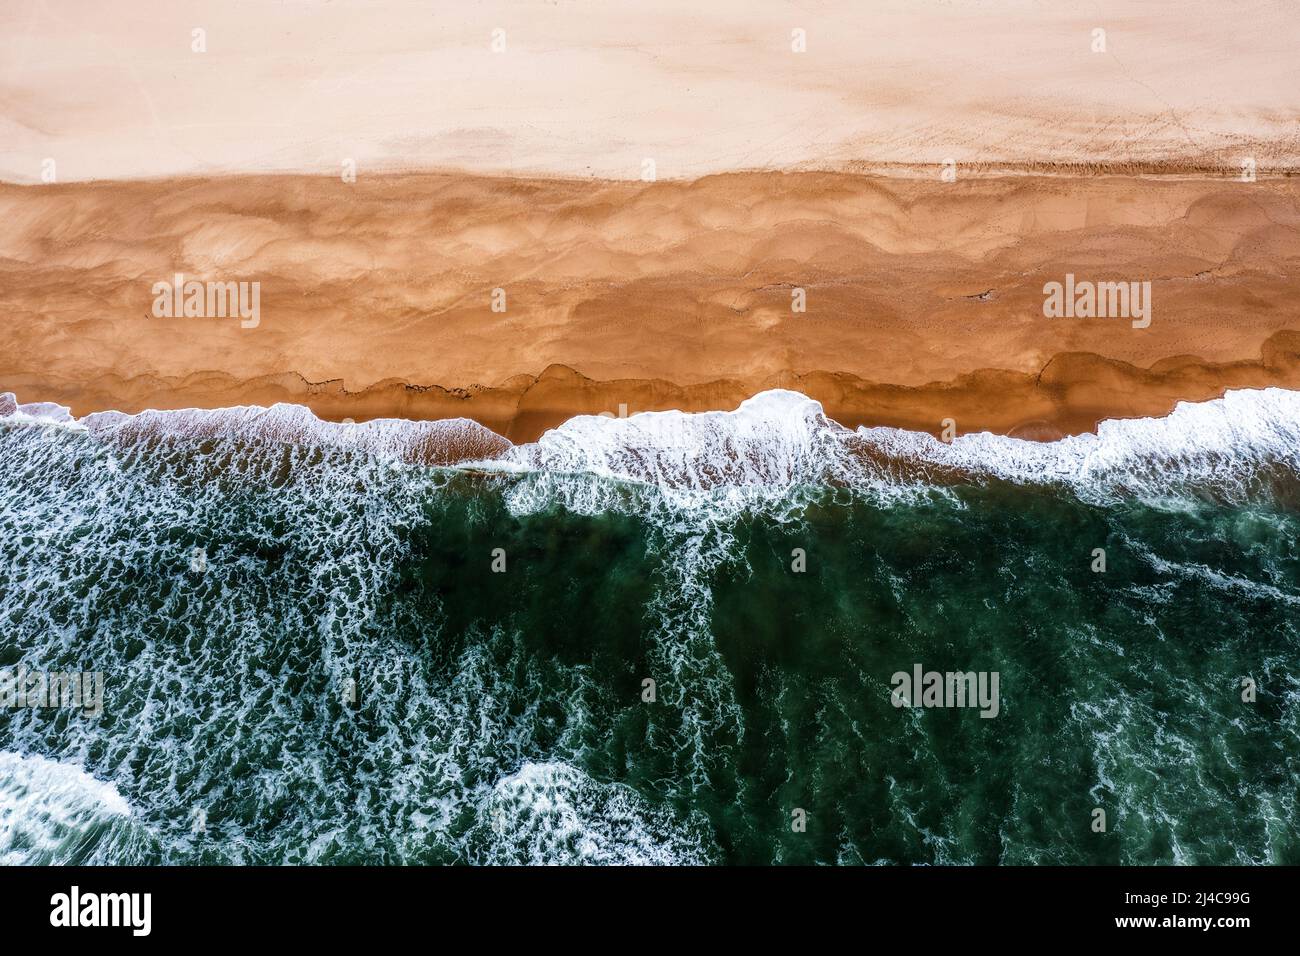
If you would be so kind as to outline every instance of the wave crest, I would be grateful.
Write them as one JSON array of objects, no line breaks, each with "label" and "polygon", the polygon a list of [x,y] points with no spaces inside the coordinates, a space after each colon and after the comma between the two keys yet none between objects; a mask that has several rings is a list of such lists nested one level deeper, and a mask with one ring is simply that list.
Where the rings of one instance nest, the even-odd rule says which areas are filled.
[{"label": "wave crest", "polygon": [[140,838],[131,821],[131,808],[112,784],[101,782],[78,768],[39,756],[0,751],[0,865],[79,865],[91,863],[110,863],[121,858],[122,842]]},{"label": "wave crest", "polygon": [[723,505],[728,500],[770,500],[807,486],[839,485],[890,499],[904,493],[998,480],[1023,485],[1064,485],[1086,500],[1107,501],[1131,496],[1150,501],[1191,494],[1240,503],[1259,497],[1294,497],[1300,470],[1300,392],[1271,389],[1228,391],[1223,398],[1199,403],[1179,403],[1169,417],[1105,421],[1092,433],[1041,442],[988,433],[970,433],[945,442],[927,433],[888,427],[848,429],[826,416],[820,403],[800,393],[780,389],[758,394],[730,412],[651,412],[619,420],[581,415],[546,433],[538,442],[509,449],[499,466],[546,474],[580,474],[654,486],[677,504]]},{"label": "wave crest", "polygon": [[323,421],[304,406],[280,403],[268,407],[242,406],[214,409],[149,410],[132,415],[116,411],[94,412],[76,420],[65,407],[49,403],[18,404],[11,392],[0,395],[0,417],[19,423],[61,425],[84,430],[101,439],[127,444],[161,437],[200,442],[221,439],[257,441],[344,450],[428,465],[452,465],[468,460],[491,459],[511,447],[511,442],[472,420],[460,418],[431,421],[377,419],[361,423]]},{"label": "wave crest", "polygon": [[[323,422],[306,407],[284,404],[200,410],[92,413],[78,420],[54,403],[18,404],[11,393],[0,394],[0,420],[84,430],[105,441],[135,443],[159,436],[199,443],[222,438],[343,450],[426,465],[455,466],[532,476],[532,484],[514,491],[514,505],[528,511],[556,502],[582,512],[645,506],[629,485],[653,488],[670,506],[705,506],[730,514],[732,507],[779,499],[795,489],[835,485],[886,497],[995,480],[1025,485],[1061,485],[1092,501],[1136,496],[1148,501],[1199,493],[1238,503],[1261,496],[1293,498],[1300,471],[1300,392],[1269,388],[1229,391],[1219,400],[1178,404],[1168,417],[1103,421],[1096,432],[1041,442],[982,432],[962,435],[947,443],[927,433],[887,427],[849,429],[827,417],[820,402],[792,390],[769,390],[748,399],[733,411],[638,413],[626,418],[577,415],[532,443],[517,446],[471,419],[416,421],[381,419],[359,424]],[[575,487],[574,476],[604,479],[622,487]]]}]

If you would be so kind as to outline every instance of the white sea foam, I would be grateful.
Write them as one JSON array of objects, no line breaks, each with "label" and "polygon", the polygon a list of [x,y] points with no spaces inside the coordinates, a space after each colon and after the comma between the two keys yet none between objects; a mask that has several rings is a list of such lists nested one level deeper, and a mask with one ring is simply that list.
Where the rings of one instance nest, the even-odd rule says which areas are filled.
[{"label": "white sea foam", "polygon": [[411,421],[400,419],[377,419],[361,423],[322,421],[304,406],[280,403],[268,407],[242,406],[214,409],[149,410],[133,415],[115,411],[95,412],[76,420],[66,407],[48,403],[18,404],[11,393],[0,394],[0,416],[14,423],[55,425],[83,429],[99,438],[136,441],[153,437],[171,437],[197,442],[226,438],[348,450],[425,464],[446,465],[470,459],[490,458],[510,447],[510,442],[475,422],[462,418],[431,421]]},{"label": "white sea foam", "polygon": [[1193,491],[1209,492],[1231,501],[1244,501],[1260,491],[1270,469],[1278,468],[1288,477],[1300,476],[1300,392],[1270,388],[1226,392],[1223,398],[1199,403],[1179,402],[1169,417],[1101,421],[1096,434],[1086,434],[1040,443],[985,433],[963,435],[946,444],[929,435],[887,428],[859,429],[857,434],[897,461],[951,470],[972,479],[995,478],[1022,484],[1062,483],[1089,500],[1133,495],[1150,501]]},{"label": "white sea foam", "polygon": [[500,779],[478,810],[486,851],[474,862],[539,865],[588,864],[638,865],[670,865],[707,864],[712,856],[699,833],[675,826],[671,813],[649,806],[631,788],[617,784],[600,784],[575,767],[560,761],[524,763],[517,771]]},{"label": "white sea foam", "polygon": [[[357,763],[338,766],[323,714],[296,692],[309,682],[328,701],[345,675],[409,675],[413,653],[397,636],[402,628],[383,617],[414,526],[421,521],[437,476],[422,468],[393,470],[394,455],[422,454],[407,427],[323,425],[299,408],[96,415],[70,422],[50,409],[12,404],[10,418],[0,420],[0,618],[6,622],[5,648],[45,669],[72,670],[89,660],[109,675],[106,708],[113,711],[111,732],[89,721],[68,720],[53,734],[50,713],[23,707],[2,714],[6,746],[91,765],[166,824],[158,832],[114,825],[97,847],[115,847],[114,862],[272,861],[313,862],[308,854],[327,851],[313,815],[327,806],[338,819],[357,819],[351,803],[363,793],[385,808],[399,775],[356,782],[362,768],[403,765],[421,741],[399,740],[399,732],[357,743]],[[291,787],[299,798],[283,816],[284,834],[270,841],[230,808],[242,797],[272,801],[278,787]],[[415,853],[381,811],[342,841],[350,851],[387,846],[393,854]],[[377,699],[371,709],[386,708],[384,727],[402,728],[410,710],[397,713],[423,685],[411,677],[400,697]],[[290,741],[272,773],[257,759],[260,740]],[[231,791],[227,773],[243,759],[262,769]],[[207,813],[207,835],[190,832],[198,811]],[[103,743],[146,745],[147,758]]]},{"label": "white sea foam", "polygon": [[[1134,496],[1150,500],[1203,491],[1236,502],[1264,492],[1275,468],[1285,477],[1300,476],[1300,392],[1273,388],[1227,392],[1223,398],[1200,403],[1180,403],[1167,418],[1104,421],[1096,432],[1043,443],[987,433],[966,434],[946,443],[926,433],[884,427],[848,429],[827,418],[819,402],[796,392],[777,390],[760,393],[730,412],[637,414],[621,420],[581,415],[546,433],[537,442],[508,450],[497,467],[554,475],[584,475],[655,486],[677,506],[703,505],[726,512],[733,505],[767,502],[806,486],[842,485],[891,500],[901,493],[996,479],[1026,485],[1060,484],[1091,500]],[[598,509],[603,503],[553,485],[540,489],[579,510]]]},{"label": "white sea foam", "polygon": [[94,413],[75,420],[66,408],[48,403],[18,404],[12,394],[0,394],[0,420],[85,429],[98,436],[123,439],[165,435],[201,441],[224,437],[352,450],[432,464],[458,464],[490,471],[549,477],[516,495],[522,511],[557,503],[585,513],[643,501],[634,490],[572,486],[566,480],[585,475],[621,485],[653,486],[676,508],[706,507],[727,513],[757,502],[770,503],[797,489],[834,484],[888,497],[929,487],[997,479],[1026,485],[1061,484],[1091,499],[1129,496],[1157,498],[1204,490],[1238,501],[1260,492],[1271,468],[1289,477],[1300,474],[1300,392],[1269,388],[1228,391],[1221,400],[1179,404],[1168,417],[1104,421],[1091,432],[1044,443],[988,433],[970,433],[946,443],[926,433],[887,427],[848,429],[827,417],[820,403],[792,390],[769,390],[746,400],[736,410],[697,413],[645,412],[622,418],[575,416],[532,443],[517,446],[470,420],[414,421],[384,419],[358,424],[325,423],[303,406],[283,404],[222,409]]},{"label": "white sea foam", "polygon": [[82,854],[93,850],[93,844],[105,826],[130,816],[131,809],[113,785],[97,780],[80,769],[39,756],[0,751],[0,865],[69,863],[84,862]]}]

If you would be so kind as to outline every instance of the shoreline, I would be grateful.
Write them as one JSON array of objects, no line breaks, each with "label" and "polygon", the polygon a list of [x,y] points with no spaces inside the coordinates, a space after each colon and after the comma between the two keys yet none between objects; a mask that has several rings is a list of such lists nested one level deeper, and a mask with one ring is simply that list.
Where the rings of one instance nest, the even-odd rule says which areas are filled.
[{"label": "shoreline", "polygon": [[294,373],[243,381],[209,371],[180,381],[106,379],[92,385],[39,386],[34,382],[0,381],[0,392],[13,392],[20,404],[50,403],[67,407],[74,418],[110,411],[128,414],[187,409],[213,410],[240,406],[267,407],[279,403],[303,406],[323,421],[394,419],[420,423],[467,418],[515,444],[535,441],[545,432],[580,414],[622,417],[646,411],[723,412],[768,389],[790,389],[820,402],[828,418],[848,428],[884,426],[940,436],[951,419],[951,434],[987,432],[1040,442],[1095,431],[1101,421],[1167,417],[1178,403],[1220,399],[1227,390],[1275,387],[1300,390],[1300,332],[1280,332],[1268,339],[1257,361],[1206,363],[1192,356],[1171,357],[1144,368],[1089,353],[1061,353],[1036,374],[981,368],[950,381],[910,387],[870,382],[842,372],[783,373],[758,381],[720,380],[685,386],[662,380],[595,380],[563,365],[551,365],[538,376],[518,375],[497,386],[457,388],[387,381],[353,392],[337,380],[313,383]]}]

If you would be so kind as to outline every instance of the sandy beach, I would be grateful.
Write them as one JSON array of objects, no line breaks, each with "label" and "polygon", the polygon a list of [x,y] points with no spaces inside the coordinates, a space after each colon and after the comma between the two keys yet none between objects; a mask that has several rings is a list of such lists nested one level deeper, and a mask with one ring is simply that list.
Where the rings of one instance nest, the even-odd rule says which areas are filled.
[{"label": "sandy beach", "polygon": [[[1100,418],[1166,414],[1178,400],[1205,400],[1233,387],[1297,386],[1297,171],[1295,17],[1285,4],[1102,0],[1078,11],[1021,0],[884,0],[855,2],[620,5],[488,2],[450,10],[387,1],[257,5],[188,0],[127,17],[81,0],[16,4],[0,13],[0,389],[86,411],[298,402],[331,419],[471,417],[513,440],[528,440],[575,413],[727,409],[766,387],[792,387],[820,400],[837,421],[959,433],[987,429],[1040,438],[1092,428]],[[1044,286],[1075,281],[1149,287],[1150,320],[1044,316]],[[257,322],[156,313],[154,286],[179,281],[257,284]]]},{"label": "sandy beach", "polygon": [[[1102,418],[1165,415],[1178,400],[1204,400],[1239,387],[1300,386],[1300,313],[1292,279],[1300,265],[1300,184],[1289,178],[992,175],[943,180],[939,171],[925,178],[827,173],[736,173],[685,181],[639,183],[440,174],[369,176],[352,183],[320,176],[253,176],[0,187],[0,304],[6,317],[0,383],[23,401],[55,401],[84,412],[297,402],[330,419],[470,417],[514,440],[529,440],[575,413],[729,409],[762,388],[792,387],[824,402],[828,415],[845,424],[892,425],[938,433],[951,418],[958,433],[987,429],[1039,438],[1087,430]],[[1095,281],[1150,282],[1151,316],[1145,329],[1124,318],[1046,318],[1043,286],[1069,274]],[[186,280],[259,282],[260,321],[249,329],[238,318],[156,317],[153,286],[180,273]]]}]

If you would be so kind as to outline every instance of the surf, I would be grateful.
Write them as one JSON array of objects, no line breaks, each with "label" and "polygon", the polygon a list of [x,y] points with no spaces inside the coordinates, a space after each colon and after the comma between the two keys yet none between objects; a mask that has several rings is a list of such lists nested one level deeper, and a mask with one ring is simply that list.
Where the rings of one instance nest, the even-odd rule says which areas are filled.
[{"label": "surf", "polygon": [[[1296,394],[1268,389],[1178,408],[1167,418],[1106,423],[1095,433],[1043,444],[985,434],[941,439],[898,429],[845,428],[796,391],[764,392],[730,411],[577,417],[519,446],[466,421],[327,423],[298,406],[72,415],[57,406],[0,401],[0,619],[8,623],[5,663],[61,672],[103,670],[105,722],[30,707],[0,711],[0,748],[63,768],[27,776],[38,793],[70,793],[62,774],[77,767],[80,787],[111,786],[123,802],[73,795],[101,839],[11,839],[15,859],[78,858],[141,863],[991,861],[1285,860],[1295,847],[1293,773],[1274,741],[1295,732],[1295,708],[1284,700],[1244,714],[1228,689],[1248,670],[1279,694],[1294,656],[1295,540]],[[1000,672],[998,727],[1042,781],[1013,779],[982,736],[941,709],[892,708],[888,676],[921,661],[942,670]],[[1065,834],[1082,799],[1155,821],[1160,841],[1043,844],[1030,816]],[[1205,769],[1183,758],[1194,739],[1237,775],[1215,775],[1199,798],[1217,830],[1197,837],[1173,813]],[[990,815],[1017,785],[1028,810],[995,834],[967,809]],[[1096,546],[1110,552],[1105,577],[1088,567]],[[789,831],[791,808],[807,811],[808,833]],[[508,552],[507,573],[493,574],[491,554]],[[645,677],[658,684],[653,706],[640,697]]]}]

